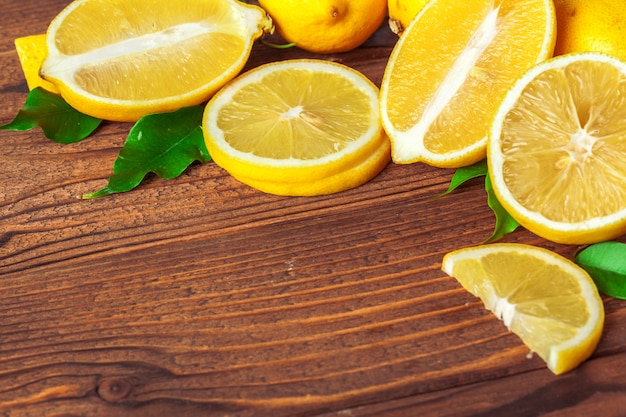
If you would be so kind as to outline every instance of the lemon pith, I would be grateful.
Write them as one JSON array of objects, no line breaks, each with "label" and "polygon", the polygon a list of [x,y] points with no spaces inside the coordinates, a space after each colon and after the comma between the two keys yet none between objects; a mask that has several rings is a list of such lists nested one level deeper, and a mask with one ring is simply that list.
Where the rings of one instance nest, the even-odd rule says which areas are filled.
[{"label": "lemon pith", "polygon": [[45,80],[39,76],[39,70],[43,61],[47,54],[46,39],[46,34],[40,34],[38,35],[33,35],[17,38],[14,43],[29,90],[32,90],[37,87],[41,87],[50,92],[59,93],[55,85]]}]

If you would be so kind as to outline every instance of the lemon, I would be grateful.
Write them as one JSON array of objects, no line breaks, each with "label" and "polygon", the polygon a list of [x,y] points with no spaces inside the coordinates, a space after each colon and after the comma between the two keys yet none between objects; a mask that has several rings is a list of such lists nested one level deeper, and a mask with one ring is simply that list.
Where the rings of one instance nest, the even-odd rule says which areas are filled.
[{"label": "lemon", "polygon": [[486,308],[492,312],[534,352],[544,360],[551,371],[558,374],[574,369],[593,353],[602,335],[604,319],[604,308],[595,284],[585,271],[564,257],[545,249],[521,244],[500,243],[462,249],[446,254],[442,263],[443,271],[457,279],[465,289],[482,300]]},{"label": "lemon", "polygon": [[526,73],[509,91],[495,115],[490,131],[488,150],[489,171],[495,194],[508,212],[522,225],[539,236],[559,243],[582,244],[609,240],[626,232],[626,86],[626,64],[611,56],[595,53],[574,53],[554,58],[538,65]]},{"label": "lemon", "polygon": [[386,16],[387,10],[387,0],[260,0],[259,3],[272,18],[278,33],[287,41],[295,44],[299,48],[315,53],[328,53],[345,52],[356,48],[364,42],[380,27]]},{"label": "lemon", "polygon": [[626,61],[626,44],[624,40],[626,36],[626,2],[610,0],[554,0],[555,4],[557,20],[557,39],[555,49],[555,56],[573,52],[599,52],[612,55]]},{"label": "lemon", "polygon": [[355,187],[368,181],[380,172],[390,160],[390,144],[381,126],[378,108],[378,88],[362,74],[344,65],[328,61],[303,59],[282,61],[266,64],[242,74],[218,92],[208,103],[204,113],[203,124],[206,145],[214,161],[238,180],[267,193],[282,195],[313,195],[333,193]]},{"label": "lemon", "polygon": [[58,91],[55,85],[45,80],[39,76],[39,70],[43,61],[47,54],[46,39],[46,34],[40,34],[17,38],[14,42],[20,63],[29,89],[31,90],[37,87],[41,87],[56,94]]},{"label": "lemon", "polygon": [[388,5],[389,25],[392,31],[397,34],[401,34],[404,30],[423,7],[424,7],[428,0],[388,0]]},{"label": "lemon", "polygon": [[392,52],[384,73],[381,88],[381,108],[383,124],[392,142],[392,157],[395,163],[424,162],[435,166],[454,168],[471,164],[485,158],[488,127],[494,112],[513,82],[536,63],[544,60],[552,55],[555,38],[554,10],[552,0],[471,0],[460,2],[456,0],[431,0],[422,10],[400,37]]},{"label": "lemon", "polygon": [[262,9],[233,0],[187,0],[183,2],[156,2],[149,0],[78,0],[71,3],[51,22],[47,32],[48,55],[42,64],[41,73],[45,79],[55,84],[66,101],[77,110],[98,118],[119,121],[133,121],[149,113],[165,112],[205,102],[215,91],[238,74],[247,60],[254,40],[271,28],[271,21]]}]

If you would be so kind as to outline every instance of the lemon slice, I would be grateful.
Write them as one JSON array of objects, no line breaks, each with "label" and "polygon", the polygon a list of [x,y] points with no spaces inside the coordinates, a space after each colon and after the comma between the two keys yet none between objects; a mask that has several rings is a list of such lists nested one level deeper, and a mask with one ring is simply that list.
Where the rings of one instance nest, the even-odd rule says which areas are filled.
[{"label": "lemon slice", "polygon": [[393,50],[385,70],[381,86],[381,108],[383,124],[392,142],[392,158],[395,163],[423,162],[440,167],[458,167],[471,164],[484,158],[489,124],[497,106],[515,80],[536,63],[552,56],[555,40],[555,14],[552,0],[434,0],[427,3],[403,33]]},{"label": "lemon slice", "polygon": [[46,34],[41,34],[37,35],[33,35],[17,38],[14,42],[18,56],[29,90],[39,87],[54,93],[59,93],[54,84],[47,81],[40,77],[39,70],[43,61],[47,54],[46,39]]},{"label": "lemon slice", "polygon": [[461,249],[444,255],[442,270],[457,279],[465,289],[482,300],[486,308],[491,311],[534,352],[546,362],[549,369],[557,375],[575,368],[593,353],[601,337],[604,320],[604,310],[602,301],[592,280],[584,270],[562,256],[542,248],[527,245],[501,243]]},{"label": "lemon slice", "polygon": [[327,61],[300,59],[266,64],[245,73],[228,84],[209,101],[205,110],[203,126],[207,147],[214,161],[240,181],[268,193],[283,195],[313,195],[333,193],[355,187],[368,181],[380,172],[390,160],[390,144],[382,128],[378,107],[378,88],[362,74],[344,65]]},{"label": "lemon slice", "polygon": [[151,0],[78,0],[71,3],[52,21],[47,32],[48,55],[42,65],[41,72],[43,78],[55,84],[67,102],[81,112],[103,119],[119,121],[133,121],[148,113],[170,111],[204,102],[225,83],[237,75],[247,60],[254,40],[271,28],[271,21],[261,8],[233,0],[186,0],[182,2],[155,2]]},{"label": "lemon slice", "polygon": [[489,171],[495,194],[508,212],[522,225],[539,236],[556,242],[572,244],[592,243],[611,239],[626,233],[626,104],[626,64],[609,56],[592,53],[566,55],[552,59],[535,67],[519,80],[507,95],[494,118],[490,133],[488,152]]}]

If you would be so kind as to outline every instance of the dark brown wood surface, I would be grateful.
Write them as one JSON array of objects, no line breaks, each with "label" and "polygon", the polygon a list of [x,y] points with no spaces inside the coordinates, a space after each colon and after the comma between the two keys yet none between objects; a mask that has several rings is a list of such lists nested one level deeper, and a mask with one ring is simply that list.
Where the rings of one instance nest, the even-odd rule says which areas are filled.
[{"label": "dark brown wood surface", "polygon": [[[626,416],[626,302],[605,297],[606,321],[604,336],[593,357],[575,371],[557,377],[473,297],[440,270],[442,256],[448,251],[479,244],[489,236],[495,223],[481,181],[476,179],[447,198],[431,198],[445,190],[453,172],[424,165],[389,165],[376,179],[361,187],[334,195],[309,198],[289,198],[266,195],[238,183],[214,164],[195,164],[178,179],[166,181],[151,176],[133,192],[85,201],[79,196],[103,187],[131,125],[105,122],[94,136],[78,144],[62,145],[48,141],[38,129],[26,132],[0,131],[0,415],[14,417],[39,416],[277,416],[604,416]],[[13,45],[14,38],[42,32],[69,0],[4,0],[0,20],[0,124],[10,122],[26,99],[27,90]],[[364,46],[350,53],[314,57],[338,61],[359,69],[378,84],[396,37],[384,26]],[[258,44],[247,67],[273,60],[312,56],[296,49],[277,50]],[[535,244],[570,257],[577,248],[549,243],[521,229],[503,240]]]}]

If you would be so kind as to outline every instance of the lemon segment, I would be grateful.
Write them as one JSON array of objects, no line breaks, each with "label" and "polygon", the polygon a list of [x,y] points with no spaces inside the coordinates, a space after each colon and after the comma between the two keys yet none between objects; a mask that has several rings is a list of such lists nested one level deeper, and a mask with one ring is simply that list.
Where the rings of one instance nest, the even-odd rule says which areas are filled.
[{"label": "lemon segment", "polygon": [[229,83],[210,100],[205,110],[203,125],[207,147],[214,161],[240,181],[266,192],[283,195],[314,195],[335,192],[362,184],[375,176],[390,161],[390,144],[381,126],[378,108],[378,88],[360,73],[343,65],[327,61],[302,59],[270,63],[251,70]]},{"label": "lemon segment", "polygon": [[204,102],[224,84],[238,74],[248,58],[254,40],[271,28],[271,22],[262,9],[233,0],[206,1],[200,0],[187,0],[175,3],[162,2],[157,4],[149,0],[137,0],[130,2],[119,0],[78,0],[73,2],[52,21],[47,32],[48,55],[41,68],[42,77],[56,85],[67,102],[79,111],[103,119],[121,121],[133,121],[146,114],[168,111]]},{"label": "lemon segment", "polygon": [[47,54],[46,39],[46,34],[40,34],[17,38],[14,42],[18,56],[29,90],[33,90],[34,88],[41,87],[50,92],[59,93],[54,84],[47,81],[40,77],[39,72],[41,65]]},{"label": "lemon segment", "polygon": [[610,56],[592,53],[563,55],[538,65],[519,80],[507,95],[494,118],[490,133],[488,152],[489,171],[495,194],[506,209],[519,223],[537,235],[559,243],[584,244],[608,240],[626,233],[626,146],[626,64]]},{"label": "lemon segment", "polygon": [[499,102],[515,80],[536,63],[552,56],[555,39],[554,8],[551,0],[474,0],[463,2],[452,0],[434,0],[426,4],[399,39],[392,52],[384,73],[381,88],[381,108],[383,124],[392,142],[392,157],[395,163],[423,162],[440,167],[458,167],[472,164],[484,158],[489,124]]},{"label": "lemon segment", "polygon": [[553,373],[560,374],[574,369],[593,353],[602,335],[604,320],[604,308],[595,284],[584,270],[562,256],[542,248],[519,244],[500,243],[461,249],[445,255],[442,264],[443,271],[456,278],[465,289],[482,300],[486,308],[492,312],[534,352],[542,358]]}]

